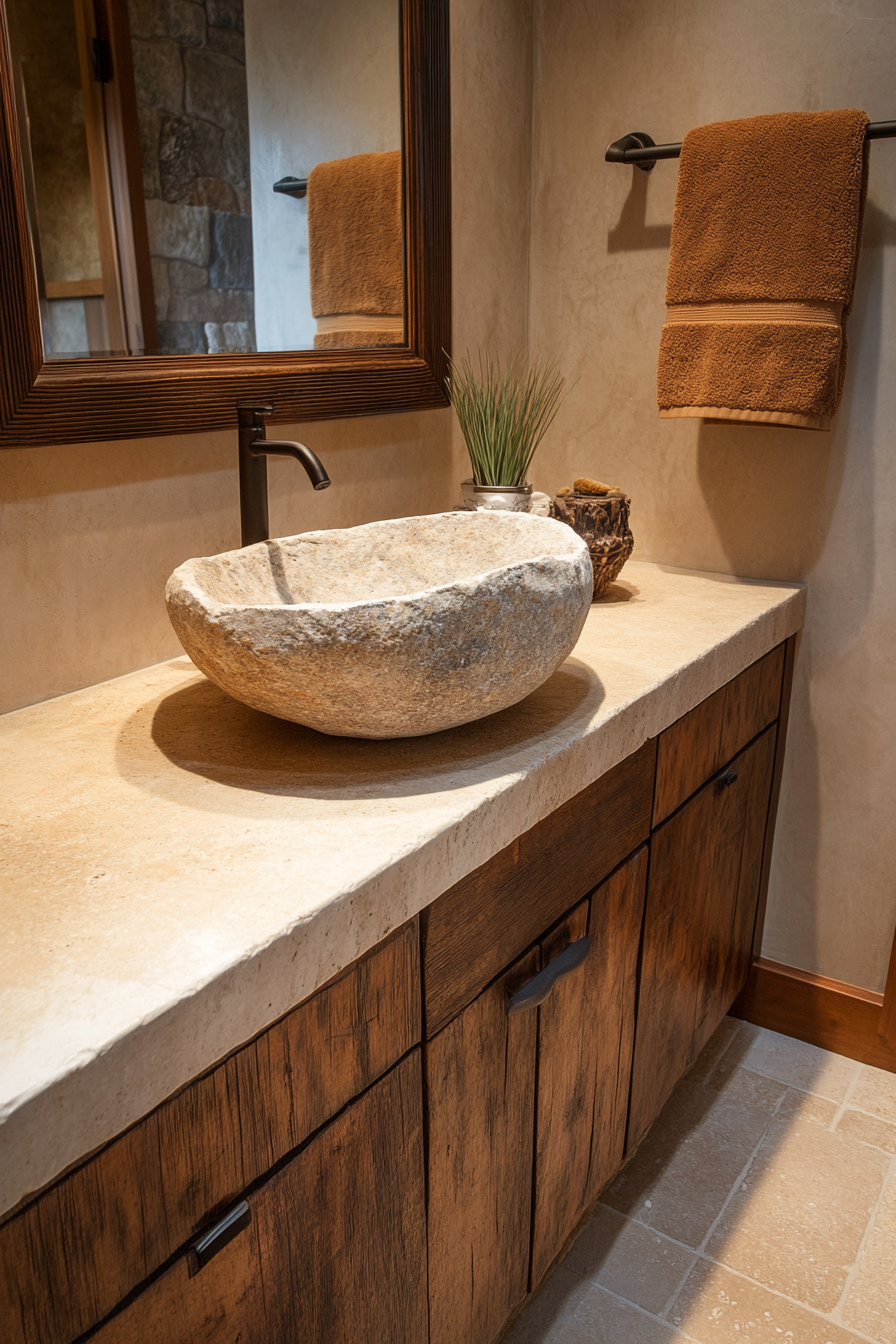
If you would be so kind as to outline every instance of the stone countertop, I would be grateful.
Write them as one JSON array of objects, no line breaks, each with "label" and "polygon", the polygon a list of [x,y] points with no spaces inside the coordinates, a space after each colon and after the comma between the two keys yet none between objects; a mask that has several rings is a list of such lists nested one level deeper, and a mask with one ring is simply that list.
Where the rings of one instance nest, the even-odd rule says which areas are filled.
[{"label": "stone countertop", "polygon": [[0,841],[2,947],[0,951],[0,1213],[134,1122],[170,1094],[273,1021],[474,869],[802,626],[806,594],[801,587],[630,562],[609,595],[593,606],[575,652],[543,686],[518,705],[472,724],[427,737],[385,742],[330,737],[261,714],[227,698],[184,657],[0,718],[3,768]]}]

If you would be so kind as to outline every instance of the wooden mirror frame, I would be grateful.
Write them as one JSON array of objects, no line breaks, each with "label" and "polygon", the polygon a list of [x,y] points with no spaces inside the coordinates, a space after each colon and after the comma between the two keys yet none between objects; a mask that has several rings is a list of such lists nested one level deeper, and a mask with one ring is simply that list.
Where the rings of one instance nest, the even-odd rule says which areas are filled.
[{"label": "wooden mirror frame", "polygon": [[236,400],[252,397],[275,403],[274,420],[291,422],[390,413],[445,406],[446,353],[450,339],[450,149],[448,0],[400,0],[402,39],[407,346],[374,350],[276,352],[236,355],[147,356],[45,361],[36,275],[24,186],[5,0],[0,0],[0,364],[0,448],[180,434],[236,426]]}]

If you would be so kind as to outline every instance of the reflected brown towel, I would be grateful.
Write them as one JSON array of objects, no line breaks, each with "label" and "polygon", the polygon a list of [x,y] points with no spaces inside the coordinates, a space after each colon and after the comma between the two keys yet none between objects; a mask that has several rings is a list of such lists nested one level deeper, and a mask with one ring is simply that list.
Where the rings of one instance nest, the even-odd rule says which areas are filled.
[{"label": "reflected brown towel", "polygon": [[314,341],[314,349],[337,349],[362,346],[402,345],[404,338],[404,293],[402,227],[402,171],[400,151],[357,155],[316,165],[309,174],[307,191],[311,305],[319,326]]},{"label": "reflected brown towel", "polygon": [[845,324],[852,302],[867,177],[866,113],[851,109],[831,112],[780,114],[713,124],[690,131],[682,144],[666,296],[668,308],[659,353],[658,396],[661,416],[764,423],[827,430],[840,401],[846,365]]}]

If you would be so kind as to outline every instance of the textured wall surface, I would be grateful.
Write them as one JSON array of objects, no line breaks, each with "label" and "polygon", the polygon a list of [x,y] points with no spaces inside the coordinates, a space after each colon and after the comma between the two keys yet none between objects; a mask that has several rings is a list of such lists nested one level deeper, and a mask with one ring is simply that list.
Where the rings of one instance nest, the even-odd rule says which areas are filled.
[{"label": "textured wall surface", "polygon": [[892,449],[896,419],[896,280],[892,250],[896,237],[896,142],[879,142],[871,147],[870,188],[845,397],[833,433],[703,425],[698,420],[659,421],[655,400],[656,368],[677,164],[661,162],[650,174],[602,161],[606,144],[632,130],[647,130],[658,142],[679,140],[693,124],[770,112],[859,106],[875,121],[893,118],[896,12],[890,0],[645,0],[536,0],[530,335],[533,346],[554,355],[577,383],[536,464],[535,481],[548,490],[586,473],[619,485],[631,495],[636,558],[745,575],[809,581],[809,615],[799,654],[764,950],[768,957],[873,989],[882,989],[896,918],[896,853],[889,837],[896,800],[896,455]]},{"label": "textured wall surface", "polygon": [[[603,163],[604,145],[633,128],[673,141],[705,121],[774,111],[858,105],[878,120],[896,116],[891,76],[896,54],[896,15],[890,0],[666,0],[536,0],[533,43],[528,0],[453,0],[454,350],[487,346],[504,352],[525,345],[527,291],[532,346],[558,358],[577,385],[535,463],[534,482],[548,490],[585,473],[618,483],[630,493],[637,556],[665,563],[809,582],[809,619],[800,647],[765,948],[772,958],[872,988],[881,988],[896,918],[896,856],[889,837],[896,798],[896,452],[896,302],[896,142],[871,146],[871,184],[845,399],[833,434],[659,421],[655,403],[655,373],[676,175],[675,163],[660,164],[651,175]],[[235,433],[113,444],[9,451],[0,456],[3,678],[0,707],[12,708],[145,665],[178,652],[161,600],[164,578],[183,559],[234,545],[238,537]],[[271,462],[272,529],[281,534],[450,507],[468,463],[449,412],[283,427],[318,448],[336,484],[315,496],[295,463]],[[534,117],[529,98],[531,50],[534,54]],[[527,263],[531,161],[532,247]]]},{"label": "textured wall surface", "polygon": [[244,0],[248,92],[256,330],[259,350],[313,348],[316,323],[311,310],[308,251],[307,201],[273,193],[272,183],[285,176],[306,178],[317,163],[356,154],[398,150],[401,146],[400,14],[398,0],[329,0],[322,8],[318,0]]},{"label": "textured wall surface", "polygon": [[[180,649],[165,612],[163,592],[166,577],[183,560],[239,544],[236,429],[231,432],[0,452],[0,712],[38,701],[177,655]],[[490,341],[503,350],[525,344],[529,177],[530,7],[515,0],[453,0],[452,9],[454,132],[454,342],[461,347]],[[269,465],[272,534],[283,535],[319,527],[335,527],[449,508],[457,501],[464,464],[449,410],[278,427],[278,435],[305,438],[320,454],[334,483],[331,489],[316,495],[296,462],[274,458]]]}]

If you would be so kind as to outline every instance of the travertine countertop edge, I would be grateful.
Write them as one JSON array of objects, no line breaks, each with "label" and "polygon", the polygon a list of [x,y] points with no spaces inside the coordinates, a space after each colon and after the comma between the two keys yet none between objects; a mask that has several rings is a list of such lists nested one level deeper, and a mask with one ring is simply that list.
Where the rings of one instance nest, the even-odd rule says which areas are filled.
[{"label": "travertine countertop edge", "polygon": [[[0,718],[0,732],[39,768],[42,750],[65,760],[59,727],[70,717],[88,726],[70,733],[83,775],[71,784],[71,798],[47,797],[47,829],[90,806],[92,782],[83,777],[95,741],[97,756],[117,753],[97,797],[122,799],[129,818],[134,815],[134,865],[146,867],[146,838],[139,835],[139,817],[158,818],[178,858],[182,850],[195,862],[198,885],[208,877],[208,856],[169,828],[180,825],[186,833],[199,815],[224,838],[235,815],[248,836],[233,883],[254,881],[267,902],[255,929],[233,890],[208,907],[172,967],[119,983],[104,968],[100,941],[108,933],[108,955],[120,954],[132,907],[150,957],[163,946],[183,892],[167,876],[157,898],[144,870],[124,914],[112,888],[98,905],[73,882],[73,926],[80,900],[87,922],[66,932],[65,854],[58,855],[42,908],[50,925],[85,941],[68,962],[55,929],[40,936],[35,984],[14,987],[6,996],[3,1065],[0,1070],[0,1213],[119,1132],[287,1011],[444,891],[802,626],[806,592],[801,587],[629,563],[619,587],[631,600],[593,608],[571,661],[532,698],[532,733],[511,734],[506,750],[489,721],[462,731],[472,748],[451,758],[452,737],[439,746],[447,760],[428,775],[423,738],[406,748],[365,745],[374,780],[379,756],[418,763],[369,785],[356,773],[344,798],[328,776],[304,795],[158,757],[133,703],[154,707],[151,723],[164,748],[164,707],[207,686],[183,659]],[[277,844],[308,824],[301,898]],[[363,854],[316,858],[347,827]],[[12,841],[9,865],[16,865],[16,817],[0,831],[0,841]],[[336,738],[322,745],[333,762],[347,751]],[[130,713],[116,725],[113,709],[119,699]],[[128,732],[137,742],[136,767],[127,755]],[[24,956],[28,920],[17,931]],[[17,952],[7,949],[5,961],[15,971]],[[231,940],[216,941],[219,920]],[[29,868],[26,879],[33,886],[41,877]]]}]

